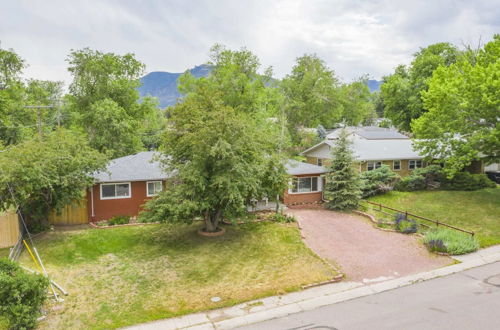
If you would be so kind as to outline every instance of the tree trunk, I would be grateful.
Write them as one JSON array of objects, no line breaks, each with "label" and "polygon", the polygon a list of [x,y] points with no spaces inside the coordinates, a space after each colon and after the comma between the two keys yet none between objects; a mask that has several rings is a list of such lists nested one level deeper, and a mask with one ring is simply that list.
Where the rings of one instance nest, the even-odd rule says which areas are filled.
[{"label": "tree trunk", "polygon": [[205,215],[205,231],[208,232],[215,232],[217,231],[217,227],[219,222],[222,211],[221,209],[218,209],[213,212],[207,212]]}]

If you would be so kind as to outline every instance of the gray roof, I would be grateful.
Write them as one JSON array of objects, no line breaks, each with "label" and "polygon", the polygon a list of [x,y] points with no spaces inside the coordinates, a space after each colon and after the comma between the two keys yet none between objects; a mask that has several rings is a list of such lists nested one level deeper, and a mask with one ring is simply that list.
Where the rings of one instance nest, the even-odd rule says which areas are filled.
[{"label": "gray roof", "polygon": [[171,177],[171,174],[167,173],[163,170],[159,161],[154,155],[160,155],[151,151],[147,151],[111,160],[108,165],[106,171],[99,172],[94,175],[95,179],[99,182],[113,182],[136,181],[163,180]]},{"label": "gray roof", "polygon": [[327,171],[324,167],[311,164],[290,159],[285,165],[288,174],[291,175],[295,175],[316,174],[322,174],[327,172]]},{"label": "gray roof", "polygon": [[[391,128],[386,128],[374,126],[366,126],[360,127],[350,126],[345,128],[349,133],[358,135],[363,138],[368,140],[391,139],[410,139],[395,129]],[[334,130],[327,135],[327,139],[336,139],[342,128],[339,128]]]}]

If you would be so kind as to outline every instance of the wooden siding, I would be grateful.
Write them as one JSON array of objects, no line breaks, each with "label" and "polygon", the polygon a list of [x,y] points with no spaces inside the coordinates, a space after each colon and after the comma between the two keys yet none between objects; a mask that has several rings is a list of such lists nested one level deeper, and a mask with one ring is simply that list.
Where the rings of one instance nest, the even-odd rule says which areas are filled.
[{"label": "wooden siding", "polygon": [[13,212],[9,212],[0,214],[0,248],[4,248],[14,246],[17,241],[18,241],[20,232],[19,229],[19,222],[17,213]]},{"label": "wooden siding", "polygon": [[89,222],[88,219],[87,202],[85,198],[80,201],[76,201],[62,209],[59,214],[53,210],[49,216],[49,223],[53,225],[70,225],[85,224]]},{"label": "wooden siding", "polygon": [[[400,160],[401,164],[401,169],[399,170],[393,170],[393,161],[391,160],[382,161],[382,163],[390,167],[389,168],[395,173],[396,173],[402,177],[403,177],[407,176],[411,174],[412,170],[409,169],[409,160]],[[355,167],[357,170],[362,172],[367,171],[367,163],[365,160],[364,162],[355,164]],[[315,157],[307,157],[307,158],[306,162],[312,164],[317,164],[317,158]],[[330,162],[328,159],[323,159],[323,164],[324,166],[328,166]],[[427,163],[423,162],[423,166],[425,167]]]}]

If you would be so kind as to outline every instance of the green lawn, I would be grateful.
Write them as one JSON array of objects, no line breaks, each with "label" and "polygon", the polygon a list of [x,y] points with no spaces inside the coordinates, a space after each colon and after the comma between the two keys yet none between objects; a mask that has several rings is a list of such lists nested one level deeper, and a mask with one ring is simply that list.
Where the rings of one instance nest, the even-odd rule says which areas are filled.
[{"label": "green lawn", "polygon": [[398,192],[394,191],[386,194],[370,198],[370,200],[376,202],[402,210],[406,210],[412,213],[447,223],[458,227],[476,232],[482,248],[496,244],[500,244],[500,189],[497,188],[474,191],[429,191],[407,192]]},{"label": "green lawn", "polygon": [[[49,306],[51,311],[46,321],[40,323],[40,328],[61,329],[114,328],[213,308],[231,305],[244,301],[300,289],[301,285],[323,281],[336,276],[335,271],[310,251],[302,242],[297,226],[273,223],[251,223],[243,225],[226,227],[227,231],[224,236],[212,238],[199,237],[195,231],[200,224],[188,226],[154,225],[139,227],[125,227],[102,230],[88,229],[49,232],[37,238],[35,243],[52,278],[70,293],[63,304]],[[34,268],[27,254],[23,253],[21,263]],[[211,302],[210,297],[220,296],[221,302]]]}]

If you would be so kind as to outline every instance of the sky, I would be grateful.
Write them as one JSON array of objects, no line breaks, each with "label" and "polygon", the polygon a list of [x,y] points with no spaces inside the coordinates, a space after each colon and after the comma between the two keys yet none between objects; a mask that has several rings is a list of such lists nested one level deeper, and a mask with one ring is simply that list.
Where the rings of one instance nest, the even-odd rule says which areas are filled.
[{"label": "sky", "polygon": [[374,80],[390,74],[397,65],[410,63],[414,53],[420,48],[436,42],[450,42],[457,45],[470,44],[476,46],[492,39],[494,33],[500,33],[500,7],[498,0],[456,1],[446,0],[414,1],[298,0],[232,0],[192,0],[186,1],[148,0],[95,0],[0,0],[0,47],[14,50],[25,59],[29,66],[25,71],[25,78],[71,81],[65,60],[71,49],[89,48],[120,54],[131,52],[146,65],[146,72],[157,71],[181,72],[207,61],[210,47],[218,42],[232,49],[247,48],[258,56],[263,68],[272,66],[276,77],[281,78],[291,71],[296,58],[306,53],[316,53],[345,83],[367,74]]}]

